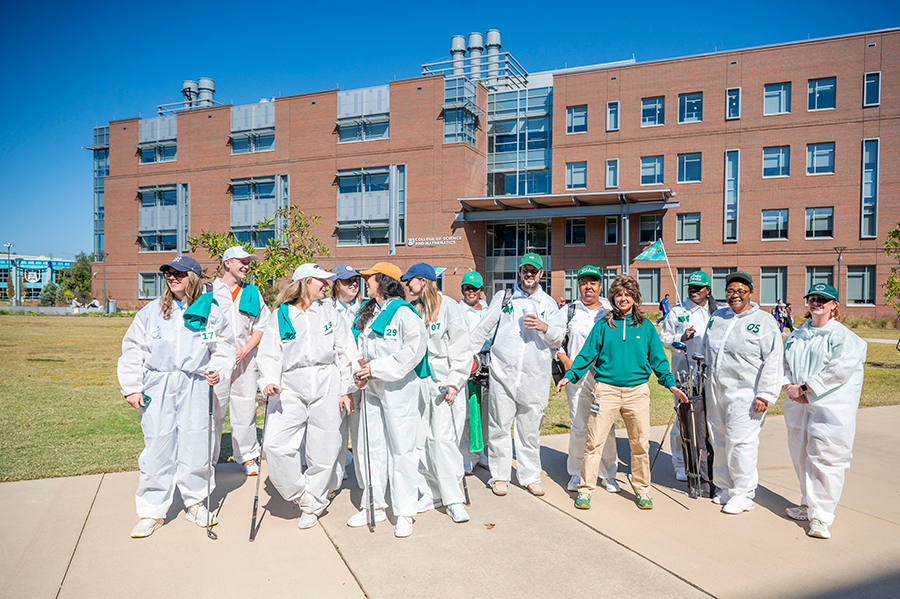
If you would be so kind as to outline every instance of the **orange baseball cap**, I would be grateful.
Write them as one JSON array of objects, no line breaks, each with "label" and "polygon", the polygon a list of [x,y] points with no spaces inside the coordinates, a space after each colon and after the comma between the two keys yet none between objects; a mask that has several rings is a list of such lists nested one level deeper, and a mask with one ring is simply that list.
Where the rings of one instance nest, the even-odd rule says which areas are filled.
[{"label": "orange baseball cap", "polygon": [[385,262],[378,262],[371,269],[359,271],[360,275],[367,278],[373,274],[380,273],[390,277],[398,281],[401,279],[403,273],[399,267],[391,263]]}]

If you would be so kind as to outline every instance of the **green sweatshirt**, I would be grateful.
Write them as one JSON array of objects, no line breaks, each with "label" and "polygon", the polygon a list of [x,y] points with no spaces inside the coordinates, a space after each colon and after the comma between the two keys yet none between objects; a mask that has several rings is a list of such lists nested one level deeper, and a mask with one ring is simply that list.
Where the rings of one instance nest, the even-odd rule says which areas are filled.
[{"label": "green sweatshirt", "polygon": [[634,328],[632,314],[626,317],[628,325],[623,327],[623,320],[616,320],[617,328],[611,328],[604,318],[595,324],[582,349],[565,376],[569,381],[576,382],[584,375],[588,368],[594,365],[594,376],[597,381],[620,387],[633,387],[649,381],[651,370],[657,375],[659,384],[667,389],[677,384],[670,372],[669,363],[657,332],[650,320],[645,318],[640,327]]}]

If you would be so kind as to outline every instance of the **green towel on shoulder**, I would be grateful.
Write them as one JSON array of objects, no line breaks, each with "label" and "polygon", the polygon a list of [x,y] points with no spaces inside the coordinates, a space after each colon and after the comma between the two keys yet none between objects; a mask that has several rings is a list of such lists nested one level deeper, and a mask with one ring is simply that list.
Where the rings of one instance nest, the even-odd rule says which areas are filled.
[{"label": "green towel on shoulder", "polygon": [[192,304],[188,307],[183,316],[186,326],[193,331],[200,331],[204,330],[208,321],[209,315],[213,304],[218,305],[218,303],[213,297],[212,291],[203,294]]},{"label": "green towel on shoulder", "polygon": [[[408,302],[398,299],[388,302],[386,307],[383,308],[370,327],[370,329],[378,335],[383,337],[385,330],[389,325],[398,309],[404,306],[413,311],[416,315],[421,317],[416,309]],[[418,377],[422,379],[430,377],[432,374],[428,359],[428,352],[426,347],[426,352],[421,362],[416,366],[415,371]]]},{"label": "green towel on shoulder", "polygon": [[291,322],[289,314],[289,304],[281,304],[278,308],[278,320],[279,332],[281,340],[293,340],[296,336],[296,332]]},{"label": "green towel on shoulder", "polygon": [[243,287],[238,307],[239,312],[252,317],[257,317],[261,310],[260,295],[257,286],[248,284]]}]

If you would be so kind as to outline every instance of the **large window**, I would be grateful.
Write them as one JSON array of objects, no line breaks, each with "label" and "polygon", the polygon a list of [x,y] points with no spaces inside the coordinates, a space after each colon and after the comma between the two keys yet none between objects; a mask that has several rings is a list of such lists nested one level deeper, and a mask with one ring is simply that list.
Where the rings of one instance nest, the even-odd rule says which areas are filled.
[{"label": "large window", "polygon": [[[365,141],[384,139],[389,139],[389,120],[384,120],[377,122],[371,122],[367,119],[359,119],[359,122],[339,125],[339,143]],[[451,121],[458,116],[458,111],[447,111],[454,113],[450,119]],[[448,121],[447,116],[445,112],[445,125]],[[446,139],[446,130],[445,133],[445,143],[448,143]],[[474,130],[472,135],[474,139]]]},{"label": "large window", "polygon": [[764,98],[764,115],[774,115],[790,113],[791,93],[791,82],[765,85]]},{"label": "large window", "polygon": [[806,284],[805,289],[810,289],[813,285],[820,284],[833,285],[833,266],[806,266]]},{"label": "large window", "polygon": [[677,214],[677,221],[676,242],[700,242],[700,235],[701,213],[697,213]]},{"label": "large window", "polygon": [[738,235],[739,193],[739,150],[728,150],[725,155],[724,207],[724,228],[723,241],[737,241]]},{"label": "large window", "polygon": [[615,131],[619,130],[619,102],[617,101],[607,103],[607,112],[606,127],[607,131]]},{"label": "large window", "polygon": [[775,147],[763,148],[763,178],[774,177],[785,177],[789,176],[790,170],[790,146],[779,146]]},{"label": "large window", "polygon": [[664,179],[663,177],[664,167],[664,156],[658,156],[641,157],[641,185],[645,185],[662,184]]},{"label": "large window", "polygon": [[702,160],[702,154],[698,152],[699,153],[681,154],[678,155],[678,183],[701,182]]},{"label": "large window", "polygon": [[789,213],[788,209],[775,209],[771,210],[762,210],[762,240],[783,239],[788,239],[788,222]]},{"label": "large window", "polygon": [[173,161],[177,159],[177,142],[171,141],[172,142],[160,143],[147,147],[142,147],[140,150],[141,164]]},{"label": "large window", "polygon": [[161,295],[165,285],[165,278],[161,272],[150,272],[148,273],[139,273],[139,280],[138,299],[155,299]]},{"label": "large window", "polygon": [[579,299],[580,292],[577,280],[577,269],[566,269],[564,272],[565,279],[564,298],[569,303]]},{"label": "large window", "polygon": [[338,175],[337,219],[338,246],[391,244],[391,227],[395,226],[393,244],[405,243],[405,213],[407,184],[405,165],[393,165],[382,167],[340,171]]},{"label": "large window", "polygon": [[874,305],[875,301],[876,282],[875,277],[876,271],[875,266],[847,266],[847,280],[846,301],[847,305],[859,304]]},{"label": "large window", "polygon": [[586,174],[586,162],[566,163],[566,189],[584,189],[587,187]]},{"label": "large window", "polygon": [[833,237],[833,207],[818,207],[816,208],[807,208],[805,221],[806,235],[806,239],[823,238],[829,238]]},{"label": "large window", "polygon": [[813,79],[808,81],[808,111],[830,109],[834,109],[836,102],[836,78],[832,77],[831,78]]},{"label": "large window", "polygon": [[702,111],[703,97],[702,92],[695,92],[697,93],[679,94],[679,114],[678,123],[702,122]]},{"label": "large window", "polygon": [[681,302],[688,298],[688,281],[690,274],[702,270],[698,267],[689,267],[685,268],[677,268],[676,274],[677,284],[677,289],[679,292]]},{"label": "large window", "polygon": [[618,170],[619,163],[618,159],[608,159],[606,162],[606,188],[617,188],[619,176]]},{"label": "large window", "polygon": [[737,271],[737,267],[722,267],[718,268],[713,268],[712,277],[712,294],[715,299],[719,301],[724,301],[725,297],[726,277],[730,274]]},{"label": "large window", "polygon": [[571,106],[566,108],[566,116],[567,134],[587,132],[587,105],[581,105],[579,106]]},{"label": "large window", "polygon": [[618,216],[605,216],[605,245],[618,245]]},{"label": "large window", "polygon": [[464,142],[475,147],[475,138],[476,118],[474,114],[468,110],[462,109],[444,110],[444,143],[451,143]]},{"label": "large window", "polygon": [[253,104],[231,107],[231,136],[232,154],[242,154],[269,151],[274,150],[275,132],[275,106],[273,101],[262,101]]},{"label": "large window", "polygon": [[641,126],[644,127],[664,125],[665,121],[665,96],[646,98],[642,99],[641,122]]},{"label": "large window", "polygon": [[727,90],[726,95],[726,120],[739,119],[741,115],[741,88],[732,88]]},{"label": "large window", "polygon": [[273,150],[275,137],[274,131],[268,132],[259,132],[256,131],[237,134],[232,134],[232,153],[236,154],[253,153]]},{"label": "large window", "polygon": [[761,267],[759,296],[761,305],[775,305],[778,299],[786,300],[787,278],[787,267]]},{"label": "large window", "polygon": [[863,140],[862,190],[861,231],[861,237],[876,237],[876,230],[878,194],[879,143],[878,139]]},{"label": "large window", "polygon": [[832,174],[836,171],[834,163],[835,157],[835,146],[834,142],[827,143],[807,144],[807,175]]},{"label": "large window", "polygon": [[661,238],[662,232],[662,216],[658,215],[641,215],[640,220],[640,229],[639,244],[649,244],[654,242]]},{"label": "large window", "polygon": [[568,218],[566,221],[566,232],[565,245],[585,245],[586,239],[586,218]]},{"label": "large window", "polygon": [[659,303],[660,299],[660,268],[643,268],[638,270],[638,281],[642,298],[643,305]]},{"label": "large window", "polygon": [[173,251],[177,250],[178,232],[177,187],[173,186],[142,188],[139,193],[140,198],[138,243],[142,252],[167,251]]},{"label": "large window", "polygon": [[871,72],[864,75],[864,98],[863,107],[876,106],[880,105],[880,72]]},{"label": "large window", "polygon": [[261,228],[259,224],[274,219],[276,209],[287,205],[287,176],[232,180],[231,233],[240,242],[250,244],[254,247],[264,247],[276,236],[276,226],[274,221],[269,225]]}]

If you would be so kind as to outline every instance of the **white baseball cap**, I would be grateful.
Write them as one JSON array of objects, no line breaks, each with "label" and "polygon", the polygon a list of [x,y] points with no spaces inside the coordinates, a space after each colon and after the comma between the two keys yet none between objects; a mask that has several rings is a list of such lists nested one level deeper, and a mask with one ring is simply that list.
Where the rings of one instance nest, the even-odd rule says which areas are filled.
[{"label": "white baseball cap", "polygon": [[323,269],[316,263],[305,263],[296,268],[292,276],[292,281],[296,281],[310,277],[332,281],[338,276]]},{"label": "white baseball cap", "polygon": [[258,259],[257,255],[248,253],[244,247],[238,245],[228,248],[223,255],[223,261],[233,259],[240,259],[249,258],[252,262]]}]

